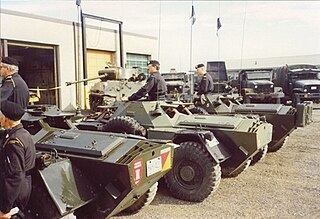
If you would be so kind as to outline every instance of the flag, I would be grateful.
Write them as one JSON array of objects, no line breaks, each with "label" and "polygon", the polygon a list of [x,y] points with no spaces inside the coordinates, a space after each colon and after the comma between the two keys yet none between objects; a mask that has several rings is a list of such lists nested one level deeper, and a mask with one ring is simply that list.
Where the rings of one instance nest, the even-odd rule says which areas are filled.
[{"label": "flag", "polygon": [[220,20],[220,18],[217,18],[217,32],[216,33],[218,37],[218,32],[219,30],[222,26]]},{"label": "flag", "polygon": [[194,7],[194,5],[192,5],[191,17],[188,19],[191,19],[191,25],[195,25],[194,24],[196,20],[195,12]]}]

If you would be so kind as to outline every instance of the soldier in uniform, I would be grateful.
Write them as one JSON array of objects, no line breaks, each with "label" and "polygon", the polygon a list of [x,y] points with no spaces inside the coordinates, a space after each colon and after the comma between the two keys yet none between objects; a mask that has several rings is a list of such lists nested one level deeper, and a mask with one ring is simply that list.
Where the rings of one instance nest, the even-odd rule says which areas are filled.
[{"label": "soldier in uniform", "polygon": [[212,77],[208,74],[206,73],[205,69],[205,65],[203,64],[199,64],[195,66],[196,70],[196,72],[201,79],[198,89],[197,95],[198,93],[199,97],[200,95],[205,94],[212,92],[214,88],[213,86],[213,82]]},{"label": "soldier in uniform", "polygon": [[130,96],[130,97],[121,99],[124,101],[131,101],[138,100],[143,97],[145,97],[148,93],[148,95],[147,99],[153,101],[153,100],[164,99],[167,89],[166,84],[164,80],[159,71],[160,67],[160,63],[159,62],[155,60],[151,60],[148,65],[149,78],[147,80],[146,84],[142,87],[135,93]]},{"label": "soldier in uniform", "polygon": [[13,207],[18,207],[19,211],[15,218],[23,218],[23,212],[29,200],[31,192],[31,170],[35,165],[35,159],[36,153],[35,146],[32,140],[30,133],[24,129],[20,121],[25,111],[20,105],[7,100],[1,102],[1,109],[0,122],[2,127],[8,130],[5,140],[0,152],[1,176],[0,178],[1,182],[0,193],[0,218],[10,218],[9,212]]},{"label": "soldier in uniform", "polygon": [[0,75],[2,78],[2,82],[0,90],[1,95],[1,102],[5,100],[9,100],[16,103],[20,105],[24,108],[27,108],[29,101],[29,92],[27,84],[25,82],[18,73],[19,68],[18,67],[19,64],[17,60],[13,58],[9,57],[3,57],[0,64]]}]

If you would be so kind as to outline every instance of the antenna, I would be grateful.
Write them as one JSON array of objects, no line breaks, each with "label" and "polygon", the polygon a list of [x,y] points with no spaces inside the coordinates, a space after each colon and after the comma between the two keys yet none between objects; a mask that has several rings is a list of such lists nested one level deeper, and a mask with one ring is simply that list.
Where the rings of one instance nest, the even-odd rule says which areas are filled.
[{"label": "antenna", "polygon": [[245,28],[246,15],[247,11],[247,0],[245,3],[245,8],[243,22],[243,31],[241,47],[241,58],[240,65],[240,69],[242,69],[243,53],[244,42],[245,32],[244,30]]},{"label": "antenna", "polygon": [[158,33],[158,60],[160,60],[160,52],[161,40],[160,42],[161,34],[161,8],[162,4],[161,6],[161,1],[159,1],[159,18]]}]

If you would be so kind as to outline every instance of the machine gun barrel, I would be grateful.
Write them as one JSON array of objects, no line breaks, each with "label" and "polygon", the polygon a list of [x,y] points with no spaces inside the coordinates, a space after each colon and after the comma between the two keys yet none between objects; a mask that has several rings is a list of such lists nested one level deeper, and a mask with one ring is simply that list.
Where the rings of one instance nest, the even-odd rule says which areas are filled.
[{"label": "machine gun barrel", "polygon": [[73,84],[77,84],[83,82],[94,80],[106,77],[108,76],[108,73],[104,73],[103,75],[100,75],[96,77],[84,79],[75,81],[68,82],[64,83],[67,85],[65,86],[69,86]]}]

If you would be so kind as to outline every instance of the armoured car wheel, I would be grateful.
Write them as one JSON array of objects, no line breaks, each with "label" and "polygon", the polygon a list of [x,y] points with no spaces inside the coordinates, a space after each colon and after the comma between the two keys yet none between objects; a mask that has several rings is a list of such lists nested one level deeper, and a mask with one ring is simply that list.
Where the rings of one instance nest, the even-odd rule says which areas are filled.
[{"label": "armoured car wheel", "polygon": [[284,140],[275,145],[271,147],[268,147],[268,152],[275,152],[282,148],[286,142],[289,136],[287,136]]},{"label": "armoured car wheel", "polygon": [[221,178],[221,170],[220,165],[215,163],[212,158],[208,153],[199,143],[193,142],[184,142],[175,151],[173,164],[173,168],[164,176],[165,181],[169,190],[173,196],[179,199],[189,201],[196,202],[200,202],[202,201],[218,188]]},{"label": "armoured car wheel", "polygon": [[137,212],[146,206],[148,206],[153,200],[156,195],[156,194],[158,187],[158,182],[157,182],[151,186],[148,191],[141,196],[135,203],[123,211],[130,213],[135,213]]},{"label": "armoured car wheel", "polygon": [[108,132],[122,133],[139,135],[141,136],[145,136],[146,134],[146,130],[134,119],[130,117],[124,116],[119,116],[111,119],[104,125],[103,130],[103,131]]},{"label": "armoured car wheel", "polygon": [[206,110],[200,107],[192,107],[194,108],[190,108],[189,110],[192,114],[196,114],[207,115],[208,113]]},{"label": "armoured car wheel", "polygon": [[235,168],[230,166],[229,168],[228,166],[222,167],[222,176],[225,177],[235,177],[237,176],[246,170],[247,170],[250,165],[251,161],[251,159],[248,160],[244,163],[235,171],[234,172]]},{"label": "armoured car wheel", "polygon": [[268,151],[268,145],[265,145],[265,146],[261,148],[257,154],[253,156],[252,160],[250,165],[254,165],[265,157]]}]

